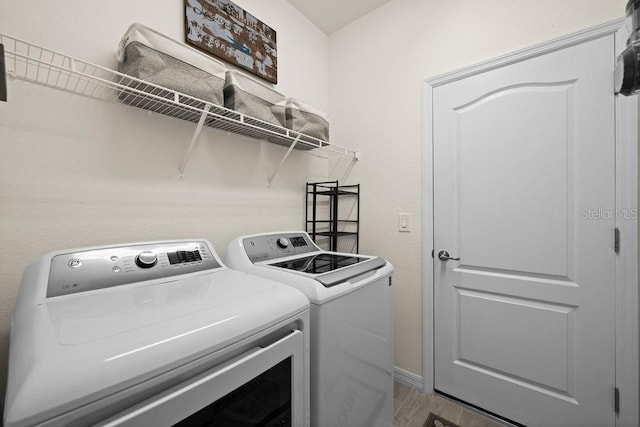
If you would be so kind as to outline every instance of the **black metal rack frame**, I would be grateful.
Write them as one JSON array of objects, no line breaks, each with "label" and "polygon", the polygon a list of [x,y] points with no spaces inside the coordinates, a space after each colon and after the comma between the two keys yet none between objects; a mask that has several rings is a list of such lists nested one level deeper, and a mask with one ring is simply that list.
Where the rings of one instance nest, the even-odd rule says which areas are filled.
[{"label": "black metal rack frame", "polygon": [[0,43],[0,101],[7,102],[7,90],[6,73],[5,58],[4,49],[4,45]]},{"label": "black metal rack frame", "polygon": [[[359,232],[360,184],[346,185],[341,185],[337,180],[323,182],[307,183],[306,192],[306,201],[305,218],[306,230],[317,244],[317,237],[329,237],[329,251],[338,251],[338,238],[342,236],[355,236],[355,253],[359,253]],[[356,220],[339,219],[339,201],[341,197],[356,197]],[[329,219],[318,219],[318,207],[319,197],[328,197],[329,203]],[[339,225],[347,223],[355,224],[355,231],[339,231]],[[328,224],[329,230],[318,230],[320,224]],[[311,208],[311,215],[308,214]]]}]

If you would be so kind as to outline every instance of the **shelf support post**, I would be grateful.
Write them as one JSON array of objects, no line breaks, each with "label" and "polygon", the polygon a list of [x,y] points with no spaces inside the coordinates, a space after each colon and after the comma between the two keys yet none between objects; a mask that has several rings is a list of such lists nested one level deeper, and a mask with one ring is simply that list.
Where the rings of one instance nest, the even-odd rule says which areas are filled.
[{"label": "shelf support post", "polygon": [[295,147],[299,141],[300,139],[300,135],[298,135],[290,146],[289,148],[282,159],[268,179],[268,186],[271,186],[273,180]]},{"label": "shelf support post", "polygon": [[0,42],[0,101],[7,102],[7,88],[6,73],[5,60],[4,45]]},{"label": "shelf support post", "polygon": [[179,174],[181,179],[183,178],[183,174],[187,163],[191,153],[199,137],[211,107],[211,104],[206,104],[200,118],[188,148],[184,156],[181,164],[179,168]]}]

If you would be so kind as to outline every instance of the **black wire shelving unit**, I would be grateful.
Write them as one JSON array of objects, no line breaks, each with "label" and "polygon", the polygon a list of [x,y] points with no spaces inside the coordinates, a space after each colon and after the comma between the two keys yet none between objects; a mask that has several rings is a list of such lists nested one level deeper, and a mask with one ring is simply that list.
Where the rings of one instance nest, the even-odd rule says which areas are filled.
[{"label": "black wire shelving unit", "polygon": [[[328,244],[328,250],[342,252],[359,252],[359,230],[360,184],[348,185],[341,185],[337,181],[307,183],[306,192],[306,230],[310,235],[313,241],[321,247]],[[352,248],[348,251],[338,244],[343,240],[352,241]],[[348,209],[340,209],[346,207]]]}]

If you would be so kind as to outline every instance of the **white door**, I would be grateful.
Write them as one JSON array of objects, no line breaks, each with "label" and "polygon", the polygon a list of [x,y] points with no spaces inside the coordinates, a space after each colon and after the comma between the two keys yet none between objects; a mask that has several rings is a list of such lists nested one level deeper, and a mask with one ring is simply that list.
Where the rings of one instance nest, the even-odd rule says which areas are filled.
[{"label": "white door", "polygon": [[[525,425],[556,426],[611,426],[615,424],[614,402],[615,372],[615,327],[614,178],[614,95],[613,91],[614,37],[607,36],[433,88],[435,389]],[[455,260],[441,261],[437,254],[444,249]]]}]

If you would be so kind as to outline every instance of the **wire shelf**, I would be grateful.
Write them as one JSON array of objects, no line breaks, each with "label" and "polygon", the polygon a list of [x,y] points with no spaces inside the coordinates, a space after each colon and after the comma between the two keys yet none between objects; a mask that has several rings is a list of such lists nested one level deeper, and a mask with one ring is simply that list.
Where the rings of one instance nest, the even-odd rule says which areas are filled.
[{"label": "wire shelf", "polygon": [[203,119],[202,125],[290,147],[295,142],[297,148],[326,150],[357,159],[358,155],[357,150],[346,148],[261,120],[246,115],[200,99],[138,79],[131,76],[32,44],[0,33],[0,44],[4,45],[6,61],[6,70],[9,77],[26,81],[95,99],[126,104],[194,123],[198,123]]}]

